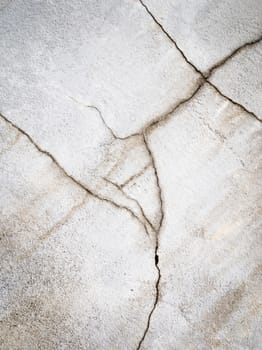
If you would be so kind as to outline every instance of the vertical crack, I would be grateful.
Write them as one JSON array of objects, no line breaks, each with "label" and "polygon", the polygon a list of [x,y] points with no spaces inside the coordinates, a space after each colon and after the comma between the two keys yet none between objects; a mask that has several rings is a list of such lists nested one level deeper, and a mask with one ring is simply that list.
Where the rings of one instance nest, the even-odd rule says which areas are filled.
[{"label": "vertical crack", "polygon": [[160,208],[160,220],[158,228],[155,234],[155,240],[154,261],[155,267],[157,271],[157,279],[155,285],[155,297],[153,305],[151,310],[148,316],[147,321],[146,327],[140,340],[136,349],[137,350],[141,349],[141,347],[147,335],[150,325],[152,316],[157,306],[159,299],[160,294],[159,287],[160,282],[161,278],[161,271],[159,265],[159,257],[158,253],[159,245],[159,236],[163,221],[164,217],[163,203],[162,192],[159,179],[154,157],[152,152],[148,144],[147,137],[146,133],[143,133],[143,139],[149,155],[151,159],[152,164],[156,178],[157,185],[159,194]]}]

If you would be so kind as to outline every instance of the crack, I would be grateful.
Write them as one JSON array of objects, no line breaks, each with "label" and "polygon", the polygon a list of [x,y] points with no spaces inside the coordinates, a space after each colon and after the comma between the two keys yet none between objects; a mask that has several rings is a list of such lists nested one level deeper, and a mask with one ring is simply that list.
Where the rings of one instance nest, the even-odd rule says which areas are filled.
[{"label": "crack", "polygon": [[[262,40],[262,37],[259,38],[251,42],[247,43],[243,45],[237,49],[231,54],[224,59],[219,63],[209,69],[208,73],[205,74],[194,65],[187,57],[171,35],[167,32],[163,26],[157,19],[149,9],[147,5],[142,0],[138,0],[143,7],[160,29],[166,36],[174,45],[188,64],[201,76],[202,80],[212,86],[220,95],[239,107],[244,111],[252,116],[260,122],[262,121],[256,114],[250,111],[241,104],[235,101],[221,92],[219,88],[209,81],[213,71],[217,68],[222,66],[227,60],[232,58],[235,54],[243,49],[248,46],[253,45]],[[185,102],[189,101],[194,95],[193,93]],[[203,85],[202,81],[199,86]],[[176,106],[173,111],[177,109]],[[167,115],[172,113],[170,111]],[[163,119],[163,117],[160,118]]]},{"label": "crack", "polygon": [[72,96],[68,96],[71,100],[80,105],[87,108],[94,109],[99,115],[102,122],[106,128],[111,134],[115,140],[126,140],[132,137],[136,136],[140,136],[140,133],[135,133],[131,135],[125,137],[121,137],[117,135],[116,134],[113,130],[107,123],[105,120],[101,111],[97,106],[93,105],[87,105],[79,101],[73,97]]},{"label": "crack", "polygon": [[[88,194],[102,201],[104,201],[112,205],[116,208],[127,211],[131,216],[137,220],[136,216],[128,207],[119,205],[112,200],[111,199],[100,196],[87,187],[78,180],[77,180],[64,169],[53,155],[48,151],[41,148],[28,133],[8,119],[8,118],[1,113],[0,112],[0,117],[6,122],[21,133],[22,134],[30,141],[39,152],[45,155],[50,158],[53,162],[67,178],[69,178],[72,182],[83,190]],[[140,222],[142,221],[138,220],[139,224],[142,224],[144,229],[144,225]]]},{"label": "crack", "polygon": [[65,216],[51,227],[47,232],[41,235],[38,239],[40,241],[46,240],[48,238],[55,232],[60,228],[68,221],[69,221],[76,212],[86,203],[87,198],[86,194],[81,201],[73,206]]},{"label": "crack", "polygon": [[[183,99],[174,106],[173,106],[166,112],[156,118],[143,128],[140,132],[124,137],[119,137],[106,122],[99,108],[93,105],[86,105],[78,101],[74,98],[69,96],[74,102],[94,110],[98,113],[103,124],[115,140],[125,140],[135,136],[142,136],[144,143],[149,155],[155,175],[159,195],[160,207],[160,218],[158,228],[153,230],[155,234],[154,257],[154,263],[157,274],[157,278],[155,284],[155,295],[153,305],[148,315],[145,329],[139,342],[136,350],[140,350],[150,328],[151,319],[159,301],[160,295],[160,289],[161,271],[159,265],[159,257],[158,253],[159,247],[159,238],[164,218],[164,211],[163,196],[157,169],[155,162],[154,156],[148,144],[147,135],[148,130],[169,119],[175,111],[191,100],[198,92],[205,83],[209,84],[222,96],[229,101],[257,119],[258,121],[262,122],[254,113],[248,110],[243,106],[225,95],[212,83],[208,80],[214,71],[220,67],[229,59],[246,47],[254,44],[254,42],[245,44],[241,47],[237,49],[225,58],[212,67],[206,74],[200,71],[186,56],[175,41],[151,12],[142,0],[138,0],[144,8],[161,30],[172,43],[180,53],[184,59],[200,76],[197,86],[192,92],[189,97]],[[35,147],[39,152],[49,157],[62,172],[66,176],[75,184],[84,190],[88,194],[102,201],[108,202],[115,207],[126,211],[142,225],[148,235],[146,226],[128,207],[122,206],[107,198],[104,198],[94,193],[87,187],[77,180],[65,170],[51,153],[41,148],[29,134],[9,120],[0,113],[1,117],[9,124],[25,136]],[[129,182],[141,174],[137,173],[125,183],[119,186],[107,179],[104,179],[122,191],[127,198],[129,198],[121,189]],[[58,222],[53,229],[49,230],[47,235],[42,236],[40,239],[44,239],[53,232],[55,228],[63,225],[63,218],[62,222]],[[145,215],[141,206],[137,200],[130,198],[136,202],[148,224],[152,225]],[[149,165],[142,169],[142,173]]]},{"label": "crack", "polygon": [[41,242],[45,241],[47,239],[53,234],[60,228],[63,227],[66,222],[68,222],[79,209],[85,205],[87,198],[86,192],[82,200],[78,203],[71,207],[71,208],[63,218],[56,223],[48,230],[44,233],[38,237],[37,242],[31,249],[24,254],[20,255],[19,258],[21,260],[29,259],[37,249],[40,246]]},{"label": "crack", "polygon": [[175,112],[181,107],[188,102],[196,95],[203,85],[204,85],[205,81],[201,79],[201,81],[190,95],[190,96],[183,99],[171,109],[154,120],[144,128],[143,133],[147,132],[147,130],[154,128],[157,126],[158,126],[158,124],[166,122],[171,118],[174,112]]},{"label": "crack", "polygon": [[102,113],[99,108],[94,105],[87,105],[79,101],[73,97],[72,96],[68,96],[71,100],[80,105],[84,107],[92,109],[96,111],[99,115],[102,122],[106,128],[110,132],[114,139],[118,139],[120,138],[116,136],[114,132],[105,121],[104,117],[103,117]]},{"label": "crack", "polygon": [[159,287],[160,282],[161,278],[161,271],[159,265],[159,257],[158,253],[159,245],[159,236],[163,221],[164,217],[163,200],[162,195],[162,191],[154,157],[152,152],[148,144],[147,137],[146,133],[143,133],[143,139],[149,155],[151,159],[155,175],[159,194],[160,206],[160,212],[161,216],[158,229],[156,232],[155,239],[155,251],[154,249],[155,257],[155,262],[154,260],[155,267],[157,271],[157,279],[155,285],[155,297],[154,301],[153,306],[148,316],[145,330],[144,331],[136,349],[137,350],[141,349],[141,347],[147,335],[150,325],[152,316],[157,306],[159,299],[160,294]]},{"label": "crack", "polygon": [[210,124],[206,121],[206,119],[202,117],[199,114],[198,116],[199,120],[201,120],[204,126],[205,125],[211,132],[211,133],[218,137],[222,142],[225,142],[227,139],[224,134],[222,134],[219,130],[215,129],[212,128]]},{"label": "crack", "polygon": [[[149,233],[146,225],[147,223],[155,233],[155,229],[156,230],[151,222],[147,217],[142,207],[138,201],[134,198],[131,197],[127,195],[119,185],[108,179],[104,177],[103,178],[104,180],[112,185],[118,189],[123,194],[126,199],[130,200],[135,203],[138,207],[146,224],[132,211],[133,215],[135,215],[136,219],[143,225],[146,232],[149,237]],[[130,211],[132,210],[130,209],[129,209]]]},{"label": "crack", "polygon": [[204,77],[203,73],[191,62],[189,60],[186,56],[182,50],[177,44],[176,42],[172,37],[165,29],[163,26],[157,19],[149,9],[147,5],[141,0],[138,0],[143,7],[145,8],[146,12],[150,15],[153,20],[167,37],[175,46],[177,49],[181,54],[187,63],[197,72],[202,76]]},{"label": "crack", "polygon": [[211,82],[209,81],[211,80],[206,80],[207,85],[208,84],[215,89],[217,93],[218,93],[227,100],[231,102],[233,104],[237,106],[242,110],[253,117],[258,121],[261,123],[262,121],[256,114],[249,110],[241,104],[235,101],[226,95],[222,93],[218,87]]},{"label": "crack", "polygon": [[[218,130],[214,128],[212,128],[210,124],[205,120],[205,118],[198,116],[199,120],[201,120],[204,126],[206,126],[214,135],[220,139],[222,143],[226,142],[228,140],[226,136]],[[229,146],[228,148],[240,163],[244,169],[246,166],[244,162],[241,158],[235,151],[236,150],[232,149],[234,148]]]},{"label": "crack", "polygon": [[224,65],[227,61],[232,59],[235,55],[239,53],[243,50],[250,46],[252,46],[258,43],[262,40],[262,36],[261,34],[258,38],[249,42],[247,42],[242,45],[234,50],[229,54],[220,60],[215,64],[205,73],[203,73],[207,79],[218,69]]},{"label": "crack", "polygon": [[[171,119],[174,112],[178,111],[181,107],[189,102],[199,91],[203,86],[204,84],[208,84],[209,85],[221,96],[225,99],[230,102],[234,105],[238,107],[243,111],[254,118],[261,123],[262,121],[258,116],[251,111],[246,108],[242,105],[232,99],[221,92],[218,87],[208,80],[207,80],[203,78],[192,93],[191,92],[190,96],[183,99],[174,107],[165,113],[158,117],[150,123],[143,128],[142,133],[152,128],[157,127],[160,123],[164,123]],[[127,137],[131,137],[133,135],[131,135]]]},{"label": "crack", "polygon": [[126,186],[132,181],[138,178],[142,175],[143,175],[146,170],[151,166],[151,163],[146,164],[138,173],[137,173],[128,178],[126,181],[120,184],[120,187],[123,188]]}]

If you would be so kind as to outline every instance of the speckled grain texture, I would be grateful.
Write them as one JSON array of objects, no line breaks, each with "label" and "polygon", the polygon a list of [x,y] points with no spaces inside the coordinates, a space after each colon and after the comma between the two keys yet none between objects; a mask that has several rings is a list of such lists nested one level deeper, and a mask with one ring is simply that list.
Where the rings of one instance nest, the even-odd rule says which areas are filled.
[{"label": "speckled grain texture", "polygon": [[0,0],[0,223],[0,350],[261,350],[262,297],[262,206],[262,124],[262,10],[260,1],[213,1],[100,0],[96,1]]}]

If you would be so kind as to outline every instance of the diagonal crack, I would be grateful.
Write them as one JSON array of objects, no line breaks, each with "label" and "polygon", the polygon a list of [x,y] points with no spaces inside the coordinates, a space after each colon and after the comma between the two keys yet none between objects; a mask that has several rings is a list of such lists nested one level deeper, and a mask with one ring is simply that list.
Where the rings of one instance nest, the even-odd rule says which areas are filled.
[{"label": "diagonal crack", "polygon": [[223,97],[229,101],[233,104],[237,106],[242,110],[246,112],[248,114],[255,118],[255,119],[261,123],[262,121],[256,114],[249,110],[241,104],[235,101],[234,100],[223,93],[222,93],[218,87],[208,80],[205,82],[215,89],[217,93],[218,93]]},{"label": "diagonal crack", "polygon": [[71,100],[80,105],[84,107],[92,109],[96,111],[99,115],[102,122],[106,128],[111,134],[115,140],[125,140],[135,136],[140,136],[140,133],[135,133],[126,137],[121,137],[117,135],[116,134],[113,130],[107,123],[105,120],[101,111],[97,106],[93,105],[88,105],[82,102],[71,96],[68,96]]},{"label": "diagonal crack", "polygon": [[[259,42],[262,38],[261,37],[251,42],[244,44],[240,47],[234,51],[228,56],[216,64],[205,74],[196,67],[187,57],[182,50],[177,44],[173,37],[167,32],[163,26],[157,19],[150,10],[146,4],[142,0],[138,0],[143,7],[144,7],[146,11],[151,17],[161,30],[166,36],[175,46],[185,60],[201,77],[204,81],[210,85],[222,96],[228,100],[235,105],[236,105],[262,123],[262,120],[254,113],[246,108],[241,104],[235,101],[221,92],[220,89],[208,80],[211,76],[213,71],[218,68],[222,66],[228,59],[230,59],[237,53],[246,47],[253,45]],[[187,99],[188,102],[193,95]],[[201,82],[200,85],[204,85]]]},{"label": "diagonal crack", "polygon": [[[222,60],[216,63],[206,74],[202,72],[191,62],[189,60],[176,42],[151,12],[142,0],[138,0],[161,30],[181,54],[185,60],[201,77],[197,86],[192,92],[189,97],[185,98],[174,106],[170,108],[167,112],[156,118],[142,129],[139,133],[133,134],[126,137],[121,137],[117,136],[111,127],[106,122],[99,108],[93,105],[86,105],[78,101],[74,98],[70,97],[73,101],[86,107],[91,108],[97,111],[104,125],[110,132],[114,139],[125,140],[134,136],[143,136],[143,140],[151,160],[155,175],[159,194],[160,206],[160,220],[159,225],[156,230],[154,228],[155,236],[155,242],[154,251],[155,259],[154,263],[157,271],[157,278],[155,284],[155,296],[152,308],[147,318],[146,326],[136,350],[140,349],[148,333],[152,316],[158,304],[160,294],[159,287],[160,289],[161,271],[159,265],[159,257],[158,253],[159,247],[159,237],[164,218],[163,198],[157,169],[154,157],[147,140],[147,133],[149,129],[153,128],[160,123],[168,120],[174,112],[188,102],[195,96],[202,86],[206,83],[213,87],[219,94],[261,122],[261,119],[254,114],[239,103],[226,96],[212,83],[208,80],[214,71],[220,67],[229,59],[246,47],[254,44],[261,40],[262,38],[257,39],[256,41],[244,44]],[[104,198],[94,193],[87,187],[77,180],[64,169],[52,154],[40,147],[29,134],[9,120],[4,115],[0,114],[0,116],[9,124],[25,136],[35,147],[38,151],[50,158],[63,173],[66,177],[70,178],[73,182],[84,190],[88,194],[100,200],[110,203],[115,207],[126,211],[141,224],[146,231],[147,232],[145,225],[141,221],[128,207],[122,206],[107,198]],[[138,202],[136,203],[140,206]]]},{"label": "diagonal crack", "polygon": [[159,124],[167,121],[172,117],[173,113],[192,99],[198,92],[204,84],[205,82],[206,81],[202,80],[201,81],[193,91],[190,95],[190,96],[183,99],[177,104],[176,105],[176,106],[169,110],[165,113],[159,116],[149,124],[145,127],[143,132],[147,132],[147,130],[154,128]]},{"label": "diagonal crack", "polygon": [[202,76],[204,77],[202,72],[191,62],[189,60],[184,53],[180,47],[178,46],[176,42],[172,37],[165,29],[163,26],[157,19],[149,9],[147,5],[141,0],[138,0],[145,9],[148,14],[150,15],[153,20],[167,37],[175,46],[177,49],[181,54],[187,63],[197,72]]},{"label": "diagonal crack", "polygon": [[205,73],[204,74],[207,79],[213,74],[215,70],[219,69],[221,67],[229,60],[230,60],[237,54],[246,48],[250,46],[252,46],[258,43],[262,40],[262,34],[260,34],[260,36],[256,39],[249,42],[247,42],[242,45],[234,50],[229,54],[220,60],[215,64]]},{"label": "diagonal crack", "polygon": [[123,188],[129,184],[129,183],[143,175],[146,170],[151,166],[151,163],[146,164],[138,173],[136,173],[130,177],[124,182],[119,185],[121,189],[122,188]]},{"label": "diagonal crack", "polygon": [[128,207],[119,205],[112,200],[111,199],[102,197],[95,193],[83,184],[78,180],[77,180],[64,169],[53,155],[49,152],[41,148],[29,134],[21,128],[8,119],[8,118],[1,113],[0,112],[0,117],[6,122],[21,133],[22,134],[30,141],[39,152],[45,155],[51,159],[54,163],[62,172],[67,178],[71,179],[71,181],[82,189],[87,193],[92,196],[102,201],[104,201],[111,204],[112,205],[116,208],[121,209],[126,211],[134,218],[144,227],[144,226],[134,213]]},{"label": "diagonal crack", "polygon": [[155,257],[155,262],[154,260],[155,267],[157,271],[157,279],[155,285],[155,297],[154,301],[153,306],[148,316],[146,326],[141,338],[136,349],[136,350],[140,349],[148,332],[150,325],[152,316],[157,306],[159,299],[160,294],[159,287],[160,282],[161,278],[161,271],[159,265],[159,257],[158,253],[159,245],[159,236],[163,221],[164,217],[163,200],[162,195],[162,191],[154,157],[147,140],[147,136],[146,132],[144,133],[143,134],[143,139],[148,152],[152,162],[152,164],[156,178],[157,185],[159,194],[160,206],[160,212],[161,216],[158,229],[156,232],[155,239],[155,251],[154,249]]},{"label": "diagonal crack", "polygon": [[40,241],[46,240],[48,238],[55,232],[67,223],[73,216],[77,211],[83,207],[86,202],[87,196],[85,195],[80,202],[76,204],[73,206],[72,207],[65,216],[51,227],[48,231],[41,235],[38,239]]},{"label": "diagonal crack", "polygon": [[104,177],[103,178],[104,180],[112,185],[116,188],[122,193],[125,198],[131,201],[137,205],[140,211],[145,222],[144,222],[135,214],[134,214],[138,221],[143,225],[146,232],[149,237],[149,233],[146,224],[148,224],[155,233],[155,228],[154,228],[152,223],[151,222],[147,217],[142,207],[138,201],[136,199],[132,198],[126,194],[120,186],[112,181]]},{"label": "diagonal crack", "polygon": [[[184,53],[177,44],[176,42],[164,28],[162,25],[155,17],[144,3],[142,0],[138,0],[144,8],[158,26],[167,37],[175,46],[185,60],[201,77],[201,79],[198,85],[189,97],[185,98],[167,112],[163,114],[157,118],[148,125],[144,127],[142,131],[143,137],[144,142],[150,156],[154,170],[157,182],[159,193],[161,217],[160,223],[155,237],[155,267],[157,271],[157,279],[155,285],[155,299],[151,310],[148,316],[147,321],[146,327],[136,349],[137,350],[141,349],[141,347],[147,335],[150,325],[152,316],[157,306],[159,299],[160,292],[159,290],[159,286],[161,278],[161,271],[159,265],[159,257],[158,253],[159,245],[159,236],[163,221],[164,217],[163,204],[162,191],[160,185],[159,178],[153,154],[148,144],[147,137],[147,131],[160,123],[168,120],[175,111],[188,102],[194,97],[205,83],[209,84],[211,86],[223,97],[228,100],[235,105],[236,105],[259,121],[261,121],[254,113],[248,110],[243,106],[225,95],[212,83],[208,79],[211,75],[214,70],[221,66],[229,59],[235,54],[244,48],[255,43],[248,43],[243,45],[226,58],[211,68],[207,76],[202,72],[191,62],[188,59]],[[261,38],[256,41],[256,42],[261,40]]]},{"label": "diagonal crack", "polygon": [[102,113],[98,107],[94,105],[88,105],[84,103],[81,102],[75,98],[71,96],[68,96],[70,99],[81,106],[95,110],[99,115],[101,120],[105,127],[110,132],[114,139],[118,139],[120,138],[116,136],[114,132],[105,121],[104,117],[103,117]]}]

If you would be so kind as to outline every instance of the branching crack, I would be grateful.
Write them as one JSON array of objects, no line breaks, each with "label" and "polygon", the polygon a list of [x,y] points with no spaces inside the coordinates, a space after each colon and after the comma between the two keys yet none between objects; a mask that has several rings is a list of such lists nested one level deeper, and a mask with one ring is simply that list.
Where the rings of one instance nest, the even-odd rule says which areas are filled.
[{"label": "branching crack", "polygon": [[[175,46],[187,63],[201,76],[201,80],[196,88],[189,97],[182,100],[175,106],[170,110],[156,119],[144,128],[142,132],[145,145],[151,158],[157,182],[159,192],[160,206],[161,217],[160,222],[158,229],[156,233],[155,242],[155,267],[157,271],[157,278],[155,286],[155,298],[153,306],[148,316],[147,321],[146,327],[136,349],[136,350],[140,349],[145,339],[149,329],[151,321],[152,316],[157,306],[159,299],[159,286],[161,278],[161,271],[159,265],[159,257],[158,253],[159,245],[159,236],[163,221],[164,217],[162,193],[160,185],[159,180],[157,169],[155,163],[154,157],[150,148],[147,141],[147,131],[160,123],[168,120],[174,112],[186,103],[190,101],[198,92],[202,86],[206,83],[213,87],[220,95],[252,116],[256,119],[261,122],[261,120],[252,112],[248,110],[243,106],[225,95],[212,83],[208,79],[211,75],[214,70],[221,66],[229,59],[238,52],[244,48],[257,42],[261,40],[260,38],[254,42],[245,44],[240,47],[227,57],[219,62],[205,74],[202,72],[191,62],[189,60],[184,53],[177,44],[176,42],[164,28],[160,22],[156,18],[142,0],[138,0],[144,8],[158,26],[167,37]],[[224,139],[223,135],[218,135],[223,139]]]},{"label": "branching crack", "polygon": [[[78,180],[77,180],[65,170],[53,155],[49,152],[41,148],[29,134],[21,128],[8,119],[8,118],[1,113],[0,112],[0,117],[4,120],[10,125],[17,130],[26,137],[35,148],[41,153],[49,157],[65,176],[71,180],[72,182],[78,186],[88,194],[102,201],[104,201],[111,204],[116,208],[124,210],[128,212],[131,216],[137,220],[137,216],[128,207],[119,205],[112,200],[111,199],[102,197],[95,193],[91,190],[85,185],[83,184]],[[144,226],[139,219],[138,222]]]},{"label": "branching crack", "polygon": [[[221,92],[219,88],[212,83],[211,83],[209,79],[214,71],[223,65],[226,61],[230,59],[237,53],[246,47],[253,45],[259,42],[262,38],[261,36],[257,39],[253,41],[243,44],[239,48],[235,50],[229,55],[213,66],[209,70],[206,74],[199,70],[186,56],[182,50],[178,45],[172,36],[167,32],[163,26],[157,19],[150,10],[146,4],[142,0],[138,0],[143,7],[144,7],[146,11],[151,17],[161,30],[166,36],[175,46],[187,63],[200,75],[203,80],[211,86],[223,97],[228,100],[235,105],[236,105],[262,123],[262,120],[254,113],[250,111],[241,104],[235,101]],[[195,95],[193,94],[187,101]],[[202,81],[199,86],[203,85]],[[163,117],[160,118],[163,119]]]},{"label": "branching crack", "polygon": [[159,257],[158,253],[159,245],[159,236],[163,221],[164,217],[163,200],[162,196],[162,192],[159,178],[153,154],[149,146],[146,133],[143,133],[143,139],[149,155],[151,159],[152,164],[156,178],[157,185],[159,194],[160,206],[160,216],[161,214],[158,230],[156,231],[155,240],[155,262],[154,260],[155,267],[157,271],[157,279],[155,285],[155,298],[152,309],[151,310],[148,316],[147,321],[146,327],[140,340],[136,349],[136,350],[140,349],[144,341],[149,329],[151,321],[152,316],[157,306],[159,299],[160,294],[159,287],[160,282],[161,278],[161,271],[159,265]]},{"label": "branching crack", "polygon": [[[181,54],[184,59],[199,75],[200,79],[196,87],[189,97],[185,98],[175,105],[170,108],[167,112],[157,117],[142,129],[141,132],[124,137],[119,137],[106,122],[100,109],[93,105],[86,105],[72,97],[70,97],[73,101],[86,107],[94,110],[98,113],[103,124],[112,136],[114,140],[125,140],[135,136],[142,136],[146,148],[148,152],[155,175],[158,190],[160,205],[160,218],[158,227],[154,228],[150,221],[147,218],[142,207],[136,199],[131,198],[125,194],[126,197],[136,202],[145,220],[145,223],[141,221],[139,217],[129,208],[125,206],[119,205],[112,200],[98,195],[68,173],[51,153],[41,148],[28,133],[0,113],[0,117],[26,137],[35,147],[40,153],[44,154],[51,159],[67,178],[71,179],[72,182],[84,190],[88,194],[102,201],[108,202],[115,207],[126,211],[141,224],[148,234],[146,223],[151,227],[155,235],[154,256],[154,263],[157,274],[157,278],[155,284],[155,296],[153,305],[147,319],[146,327],[138,344],[136,350],[140,349],[146,337],[149,330],[152,316],[157,306],[160,295],[160,289],[161,271],[159,265],[159,238],[164,218],[164,213],[163,196],[154,156],[150,148],[147,136],[148,131],[158,125],[159,123],[167,121],[172,115],[177,110],[192,99],[198,92],[202,86],[206,83],[213,87],[219,94],[261,122],[260,118],[240,104],[222,93],[209,79],[214,71],[223,65],[226,61],[230,59],[244,48],[257,43],[262,39],[262,37],[249,43],[244,44],[222,60],[218,62],[205,73],[201,71],[189,60],[173,38],[156,18],[142,0],[139,0],[140,3],[153,20]],[[136,177],[141,175],[149,165],[147,165],[139,173],[133,176],[126,182],[120,186],[111,182],[115,186],[124,193],[123,188],[125,185]],[[61,226],[64,221],[60,222],[54,228]],[[53,229],[46,234],[52,233]],[[111,180],[104,179],[109,182]]]},{"label": "branching crack", "polygon": [[120,186],[112,181],[108,179],[103,177],[104,180],[109,183],[115,187],[122,193],[125,198],[135,203],[138,207],[144,220],[144,222],[130,209],[129,209],[140,223],[144,226],[146,232],[148,236],[149,234],[146,224],[148,224],[155,233],[155,229],[153,225],[149,219],[147,217],[142,207],[138,201],[134,198],[132,198],[126,194]]}]

